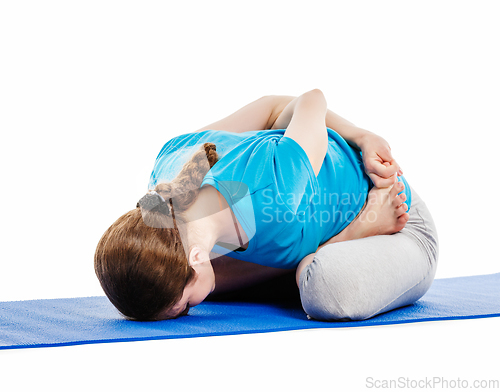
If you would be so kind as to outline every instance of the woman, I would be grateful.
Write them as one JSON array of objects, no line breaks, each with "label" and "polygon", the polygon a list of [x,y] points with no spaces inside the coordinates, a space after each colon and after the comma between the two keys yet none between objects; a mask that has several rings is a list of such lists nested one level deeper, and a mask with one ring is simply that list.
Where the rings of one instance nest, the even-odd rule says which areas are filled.
[{"label": "woman", "polygon": [[122,314],[132,320],[160,320],[186,315],[190,307],[198,305],[214,290],[225,291],[259,282],[295,269],[303,306],[309,317],[325,320],[361,319],[411,303],[421,297],[432,283],[437,263],[437,235],[433,221],[425,205],[404,178],[384,139],[356,126],[327,109],[325,97],[320,90],[314,89],[298,97],[267,96],[255,101],[222,120],[192,133],[181,135],[169,141],[158,155],[150,182],[150,192],[139,201],[136,208],[119,218],[100,239],[95,256],[95,270],[106,295]]}]

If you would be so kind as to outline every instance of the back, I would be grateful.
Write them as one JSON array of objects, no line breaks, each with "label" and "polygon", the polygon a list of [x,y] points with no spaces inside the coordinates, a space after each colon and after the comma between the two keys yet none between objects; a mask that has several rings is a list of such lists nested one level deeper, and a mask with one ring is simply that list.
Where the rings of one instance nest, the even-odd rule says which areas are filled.
[{"label": "back", "polygon": [[149,182],[148,189],[152,191],[159,182],[170,182],[178,175],[182,167],[202,144],[209,142],[216,144],[217,152],[221,157],[247,137],[260,131],[253,131],[240,134],[223,131],[218,131],[208,130],[202,132],[188,133],[177,136],[169,140],[162,148],[156,158]]},{"label": "back", "polygon": [[[309,159],[300,145],[292,139],[284,136],[285,129],[254,131],[238,134],[222,131],[209,131],[182,135],[169,141],[158,156],[150,181],[150,190],[159,180],[171,180],[196,147],[205,142],[215,143],[221,158],[207,173],[200,186],[213,185],[225,198],[249,238],[248,248],[243,251],[229,251],[216,245],[212,251],[238,259],[276,268],[293,269],[308,254],[316,252],[318,246],[339,233],[355,218],[361,209],[373,184],[364,171],[361,154],[352,148],[332,129],[328,128],[328,149],[319,173],[315,175]],[[409,201],[411,196],[407,185],[405,190]]]}]

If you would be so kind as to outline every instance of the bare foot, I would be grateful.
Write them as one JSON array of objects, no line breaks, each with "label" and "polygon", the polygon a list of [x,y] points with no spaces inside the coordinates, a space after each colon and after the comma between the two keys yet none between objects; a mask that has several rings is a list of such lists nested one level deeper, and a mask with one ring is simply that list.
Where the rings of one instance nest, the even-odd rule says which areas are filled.
[{"label": "bare foot", "polygon": [[399,194],[404,188],[403,182],[396,182],[393,186],[386,188],[372,188],[369,192],[365,207],[358,216],[349,226],[351,231],[351,235],[357,238],[362,238],[370,236],[396,233],[404,228],[409,219],[408,208],[404,202],[407,196],[403,193]]},{"label": "bare foot", "polygon": [[[408,208],[406,204],[403,204],[406,199],[406,194],[397,195],[404,189],[404,185],[401,181],[392,186],[385,188],[372,188],[369,192],[365,206],[355,219],[340,233],[319,246],[318,250],[327,245],[339,242],[357,239],[371,236],[396,233],[404,228],[409,219]],[[315,253],[311,253],[302,259],[296,270],[296,275],[297,283],[299,286],[299,278],[303,269],[313,261]]]}]

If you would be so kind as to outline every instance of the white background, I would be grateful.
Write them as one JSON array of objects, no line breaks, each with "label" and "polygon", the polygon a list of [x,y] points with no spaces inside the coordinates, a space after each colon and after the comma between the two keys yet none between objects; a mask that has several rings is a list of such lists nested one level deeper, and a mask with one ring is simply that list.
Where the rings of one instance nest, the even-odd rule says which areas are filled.
[{"label": "white background", "polygon": [[[500,272],[498,249],[498,146],[500,95],[499,7],[496,1],[332,1],[172,2],[89,1],[1,2],[0,6],[0,121],[1,213],[0,301],[103,295],[93,270],[93,253],[100,236],[113,221],[132,208],[145,191],[156,155],[171,137],[196,130],[227,115],[263,95],[298,95],[317,87],[325,93],[329,108],[347,119],[386,138],[408,181],[415,187],[434,215],[440,238],[440,258],[436,279]],[[379,327],[299,331],[269,334],[7,351],[0,351],[1,379],[17,391],[46,384],[61,390],[98,386],[97,390],[139,387],[233,390],[269,390],[274,386],[284,390],[361,390],[367,386],[365,379],[447,377],[451,379],[500,378],[486,356],[498,350],[498,318]]]}]

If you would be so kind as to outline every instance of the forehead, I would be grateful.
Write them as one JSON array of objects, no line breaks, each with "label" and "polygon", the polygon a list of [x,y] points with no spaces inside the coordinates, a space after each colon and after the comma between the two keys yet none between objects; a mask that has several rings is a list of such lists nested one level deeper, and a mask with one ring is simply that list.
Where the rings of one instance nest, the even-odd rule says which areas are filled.
[{"label": "forehead", "polygon": [[161,313],[160,316],[162,318],[173,318],[179,315],[185,308],[188,300],[189,292],[189,288],[185,286],[181,299],[172,307],[168,310]]}]

